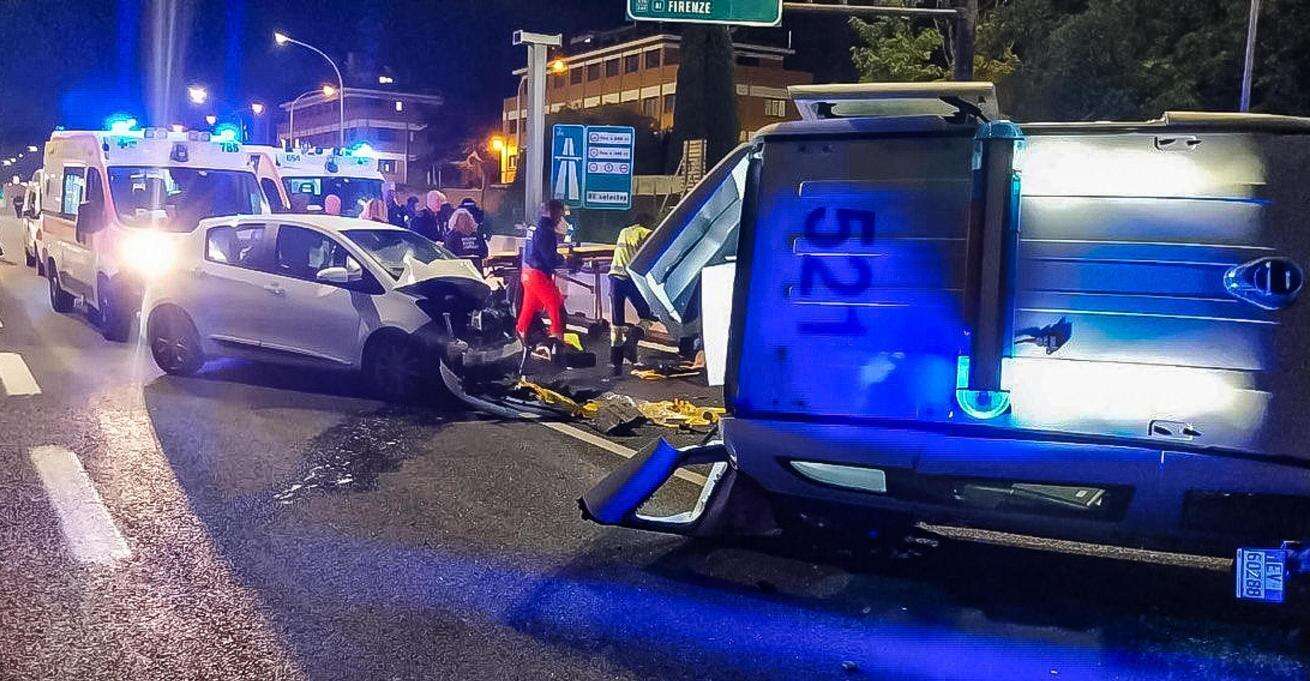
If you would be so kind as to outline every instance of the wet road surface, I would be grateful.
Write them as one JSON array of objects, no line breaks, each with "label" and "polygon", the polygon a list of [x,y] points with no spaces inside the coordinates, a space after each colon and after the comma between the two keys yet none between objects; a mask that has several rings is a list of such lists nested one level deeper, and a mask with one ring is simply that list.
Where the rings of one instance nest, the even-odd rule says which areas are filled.
[{"label": "wet road surface", "polygon": [[[221,361],[196,378],[163,377],[137,343],[108,344],[83,316],[52,313],[43,280],[23,266],[16,220],[0,218],[0,356],[17,355],[37,389],[30,390],[8,362],[0,370],[0,679],[307,678],[647,679],[1306,678],[1307,652],[1288,619],[1277,611],[1233,604],[1228,573],[1102,553],[1086,556],[952,539],[910,555],[878,555],[782,542],[701,542],[595,526],[581,520],[574,499],[622,461],[615,453],[535,424],[498,422],[424,407],[391,407],[361,397],[350,376]],[[696,487],[679,479],[667,493],[673,501],[693,498]],[[649,427],[621,444],[637,449],[661,433]],[[102,508],[112,532],[91,521]]]}]

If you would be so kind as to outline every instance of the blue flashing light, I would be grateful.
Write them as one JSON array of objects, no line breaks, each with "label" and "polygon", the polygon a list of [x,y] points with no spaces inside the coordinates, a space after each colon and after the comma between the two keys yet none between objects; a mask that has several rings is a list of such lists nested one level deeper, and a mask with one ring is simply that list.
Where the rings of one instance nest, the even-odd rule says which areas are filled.
[{"label": "blue flashing light", "polygon": [[361,141],[347,149],[347,154],[352,156],[366,158],[378,158],[378,153],[374,147],[367,142]]},{"label": "blue flashing light", "polygon": [[116,114],[106,119],[106,127],[110,132],[120,134],[129,132],[137,128],[138,122],[136,118],[126,114]]},{"label": "blue flashing light", "polygon": [[242,135],[240,127],[235,124],[229,123],[223,123],[214,127],[211,137],[211,141],[218,143],[240,143],[242,140]]}]

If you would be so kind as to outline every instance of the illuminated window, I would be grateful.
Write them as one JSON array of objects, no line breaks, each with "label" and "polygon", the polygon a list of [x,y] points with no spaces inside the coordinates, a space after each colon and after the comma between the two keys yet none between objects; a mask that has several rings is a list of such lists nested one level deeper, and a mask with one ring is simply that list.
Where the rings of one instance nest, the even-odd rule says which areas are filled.
[{"label": "illuminated window", "polygon": [[398,100],[394,102],[394,107],[396,112],[403,112],[404,106],[402,101]]},{"label": "illuminated window", "polygon": [[765,99],[765,115],[771,117],[783,118],[787,116],[787,101],[782,99]]}]

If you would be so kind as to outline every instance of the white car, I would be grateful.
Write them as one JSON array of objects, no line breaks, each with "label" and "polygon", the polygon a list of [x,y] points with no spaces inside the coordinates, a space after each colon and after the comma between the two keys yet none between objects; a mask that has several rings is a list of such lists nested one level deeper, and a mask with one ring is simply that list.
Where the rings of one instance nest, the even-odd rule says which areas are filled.
[{"label": "white car", "polygon": [[504,373],[518,358],[523,349],[513,332],[513,317],[501,291],[494,292],[468,260],[458,259],[438,245],[410,231],[361,219],[316,215],[218,217],[204,221],[158,256],[160,275],[146,288],[141,327],[157,365],[168,374],[196,374],[210,357],[225,356],[361,370],[368,386],[380,397],[393,400],[411,399],[428,386],[440,386],[438,359],[464,378],[487,371]]}]

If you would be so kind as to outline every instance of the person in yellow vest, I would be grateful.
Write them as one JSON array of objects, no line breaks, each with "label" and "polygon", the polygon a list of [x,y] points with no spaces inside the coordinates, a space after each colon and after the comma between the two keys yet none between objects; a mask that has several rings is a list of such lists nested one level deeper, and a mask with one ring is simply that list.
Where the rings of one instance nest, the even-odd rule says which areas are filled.
[{"label": "person in yellow vest", "polygon": [[[620,375],[625,357],[632,363],[637,364],[637,344],[649,329],[654,320],[650,308],[632,280],[628,267],[641,247],[654,231],[646,226],[650,221],[650,215],[639,215],[637,221],[620,231],[614,251],[609,273],[611,312],[611,362],[613,375]],[[638,316],[638,323],[635,327],[627,324],[626,305],[630,301]]]}]

